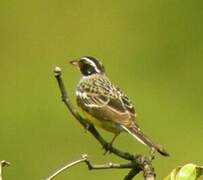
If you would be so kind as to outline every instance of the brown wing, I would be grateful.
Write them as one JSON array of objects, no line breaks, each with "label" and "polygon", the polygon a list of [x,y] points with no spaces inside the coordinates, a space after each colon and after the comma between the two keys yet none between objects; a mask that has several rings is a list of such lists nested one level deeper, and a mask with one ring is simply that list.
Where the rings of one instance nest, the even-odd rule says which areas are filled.
[{"label": "brown wing", "polygon": [[83,90],[80,97],[77,98],[78,105],[84,109],[86,111],[98,119],[107,121],[111,121],[119,124],[127,126],[133,123],[135,124],[135,111],[133,106],[127,96],[123,94],[121,90],[117,88],[116,88],[108,81],[102,81],[102,85],[100,85],[97,81],[97,87],[99,87],[98,91],[93,93],[93,91],[92,93],[89,87],[88,90]]}]

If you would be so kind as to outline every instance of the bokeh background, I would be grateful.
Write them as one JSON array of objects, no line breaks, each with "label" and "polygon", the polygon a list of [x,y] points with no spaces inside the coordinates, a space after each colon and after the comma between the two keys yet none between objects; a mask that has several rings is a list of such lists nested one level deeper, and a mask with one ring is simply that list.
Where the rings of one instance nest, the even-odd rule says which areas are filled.
[{"label": "bokeh background", "polygon": [[[38,0],[27,1],[23,0],[0,0],[0,7],[0,103],[0,159],[5,159],[11,162],[12,166],[4,169],[4,178],[10,180],[36,180],[43,179],[65,164],[79,158],[82,153],[87,153],[92,161],[97,164],[109,162],[124,162],[113,155],[103,156],[103,150],[93,137],[84,130],[66,110],[60,99],[60,94],[52,70],[57,65],[62,68],[64,77],[71,100],[75,103],[75,87],[81,75],[67,61],[85,55],[94,56],[102,60],[106,67],[109,77],[127,93],[135,104],[138,114],[138,121],[144,132],[150,136],[156,141],[164,145],[171,154],[169,158],[162,157],[158,154],[153,163],[157,173],[157,179],[162,179],[176,166],[191,162],[203,165],[203,110],[203,83],[202,79],[203,75],[203,1],[199,0],[192,1],[162,0],[153,1],[149,0],[112,1],[106,0],[102,1]],[[71,169],[55,179],[61,180],[70,179],[108,179],[115,180],[120,179],[127,174],[128,170],[88,171],[84,164]],[[149,150],[127,134],[123,134],[115,141],[115,146],[130,152],[148,154]],[[110,140],[112,135],[102,130],[103,135]],[[142,174],[137,178],[142,180]]]}]

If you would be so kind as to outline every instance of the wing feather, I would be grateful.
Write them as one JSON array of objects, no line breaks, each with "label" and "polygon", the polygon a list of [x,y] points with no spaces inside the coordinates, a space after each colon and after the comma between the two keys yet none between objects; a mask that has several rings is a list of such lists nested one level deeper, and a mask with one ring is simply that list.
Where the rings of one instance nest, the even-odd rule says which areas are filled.
[{"label": "wing feather", "polygon": [[101,78],[96,81],[94,81],[94,88],[96,85],[97,89],[96,90],[91,88],[91,86],[87,86],[87,84],[92,84],[90,83],[85,83],[86,87],[81,89],[77,89],[80,90],[80,96],[78,96],[77,101],[79,106],[81,107],[86,111],[91,114],[95,117],[99,119],[108,121],[112,121],[116,123],[124,125],[128,125],[132,123],[135,123],[135,111],[133,106],[131,102],[127,96],[118,88],[113,85],[108,79],[101,79]]}]

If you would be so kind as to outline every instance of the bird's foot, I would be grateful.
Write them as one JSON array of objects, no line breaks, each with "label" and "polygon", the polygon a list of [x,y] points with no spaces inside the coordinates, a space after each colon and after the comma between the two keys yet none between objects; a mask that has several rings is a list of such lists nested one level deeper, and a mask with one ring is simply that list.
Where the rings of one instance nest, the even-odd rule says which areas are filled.
[{"label": "bird's foot", "polygon": [[105,150],[104,155],[109,154],[111,153],[112,145],[112,143],[108,143],[104,144],[102,149],[104,149]]}]

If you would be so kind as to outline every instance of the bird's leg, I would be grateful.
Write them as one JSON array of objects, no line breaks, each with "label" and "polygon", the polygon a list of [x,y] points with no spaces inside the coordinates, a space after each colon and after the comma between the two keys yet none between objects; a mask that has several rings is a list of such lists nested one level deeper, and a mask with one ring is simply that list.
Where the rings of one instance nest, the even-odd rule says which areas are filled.
[{"label": "bird's leg", "polygon": [[111,148],[113,144],[113,143],[117,137],[120,133],[118,133],[114,135],[112,140],[108,143],[106,145],[105,144],[103,148],[105,149],[104,155],[106,155],[108,152],[110,155],[111,151]]}]

